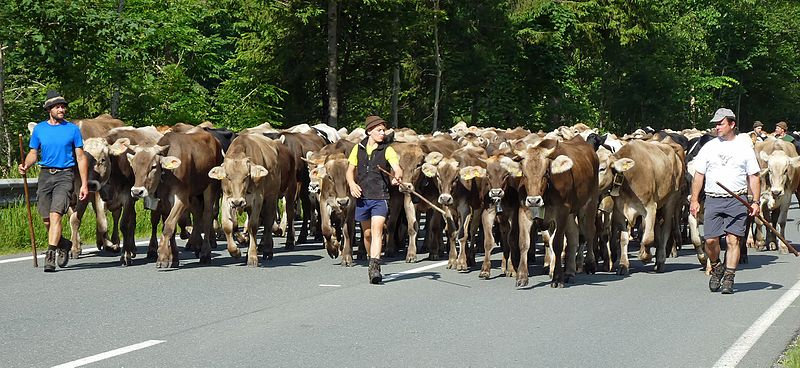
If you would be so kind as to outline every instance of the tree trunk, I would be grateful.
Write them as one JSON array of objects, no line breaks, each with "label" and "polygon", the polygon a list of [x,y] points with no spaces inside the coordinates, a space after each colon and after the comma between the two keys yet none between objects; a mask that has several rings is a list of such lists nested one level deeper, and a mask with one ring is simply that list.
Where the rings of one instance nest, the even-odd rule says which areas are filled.
[{"label": "tree trunk", "polygon": [[327,80],[328,102],[328,109],[327,124],[332,127],[337,127],[338,123],[338,100],[337,81],[338,77],[337,52],[337,23],[338,18],[337,13],[337,0],[329,0],[328,5],[328,26],[327,30],[328,34],[328,61]]},{"label": "tree trunk", "polygon": [[3,152],[5,156],[5,164],[1,171],[2,171],[3,176],[7,176],[11,167],[12,159],[11,160],[13,150],[11,144],[7,123],[5,119],[4,110],[5,77],[4,66],[4,51],[6,47],[0,44],[0,127],[2,128],[2,132],[5,145]]},{"label": "tree trunk", "polygon": [[392,128],[398,128],[398,103],[400,84],[400,64],[398,60],[394,65],[393,76],[391,107],[391,122]]},{"label": "tree trunk", "polygon": [[435,52],[436,74],[434,102],[432,132],[438,131],[438,127],[439,103],[441,87],[442,70],[438,34],[438,22],[439,0],[434,0],[434,38]]},{"label": "tree trunk", "polygon": [[[120,96],[120,80],[119,82],[121,72],[117,71],[113,77],[114,83],[112,87],[111,110],[111,115],[116,118],[117,118],[119,114]],[[118,18],[121,17],[122,12],[124,8],[124,0],[119,0],[117,12]],[[116,67],[119,67],[121,60],[119,53],[115,56],[116,62]]]}]

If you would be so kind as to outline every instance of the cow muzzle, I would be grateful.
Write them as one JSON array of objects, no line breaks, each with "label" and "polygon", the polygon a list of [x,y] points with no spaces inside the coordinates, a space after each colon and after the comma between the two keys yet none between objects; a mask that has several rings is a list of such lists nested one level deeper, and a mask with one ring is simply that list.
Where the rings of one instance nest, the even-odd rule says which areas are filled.
[{"label": "cow muzzle", "polygon": [[782,188],[773,188],[772,187],[771,192],[774,197],[778,197],[782,195],[784,191],[783,190]]},{"label": "cow muzzle", "polygon": [[341,207],[346,207],[348,206],[350,202],[350,198],[348,197],[344,197],[342,198],[337,198],[336,201]]},{"label": "cow muzzle", "polygon": [[132,187],[131,190],[131,196],[138,199],[143,198],[148,196],[148,191],[146,188],[142,187]]},{"label": "cow muzzle", "polygon": [[504,191],[501,189],[491,189],[489,192],[489,196],[492,200],[497,201],[501,200],[504,195]]},{"label": "cow muzzle", "polygon": [[244,198],[232,198],[234,199],[230,199],[230,204],[232,208],[236,209],[241,208],[245,206],[246,202]]},{"label": "cow muzzle", "polygon": [[310,183],[308,187],[309,193],[314,194],[319,194],[320,189],[318,183]]},{"label": "cow muzzle", "polygon": [[542,196],[527,196],[525,202],[526,206],[529,207],[543,207],[544,205],[544,201]]},{"label": "cow muzzle", "polygon": [[400,192],[406,194],[406,193],[410,193],[414,191],[414,187],[413,184],[404,182],[400,184],[398,189],[399,189]]},{"label": "cow muzzle", "polygon": [[441,194],[438,199],[438,202],[443,205],[452,205],[453,203],[453,199],[452,195],[448,194]]}]

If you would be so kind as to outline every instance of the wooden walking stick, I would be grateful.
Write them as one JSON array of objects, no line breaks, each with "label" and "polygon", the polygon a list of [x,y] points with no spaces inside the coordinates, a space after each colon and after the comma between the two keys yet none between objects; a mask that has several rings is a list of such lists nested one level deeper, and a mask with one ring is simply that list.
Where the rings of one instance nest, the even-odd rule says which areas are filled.
[{"label": "wooden walking stick", "polygon": [[[417,192],[412,189],[409,192],[413,194],[428,205],[433,209],[445,216],[447,216],[447,213],[443,210],[437,206],[432,203],[423,196]],[[381,167],[378,167],[378,169],[388,176],[392,177],[392,175]]]},{"label": "wooden walking stick", "polygon": [[[38,267],[38,262],[35,239],[31,210],[29,192],[28,184],[27,179],[27,173],[22,173],[23,181],[23,185],[26,205],[28,218],[29,231],[32,250],[33,262],[34,267]],[[18,135],[19,141],[19,147],[21,159],[23,166],[25,162],[25,156],[23,146],[22,134],[21,133]]]},{"label": "wooden walking stick", "polygon": [[[771,232],[785,244],[790,252],[797,257],[800,255],[793,245],[786,241],[782,235],[759,213],[757,216]],[[719,186],[747,207],[749,208],[750,204],[744,199],[740,196],[736,194],[726,187],[717,181],[716,184]]]}]

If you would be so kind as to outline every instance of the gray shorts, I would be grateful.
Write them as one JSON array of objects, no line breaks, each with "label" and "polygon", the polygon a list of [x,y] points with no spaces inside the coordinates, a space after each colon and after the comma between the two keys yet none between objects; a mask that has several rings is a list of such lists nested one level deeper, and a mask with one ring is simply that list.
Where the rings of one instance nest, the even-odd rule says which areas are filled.
[{"label": "gray shorts", "polygon": [[724,197],[720,198],[707,196],[705,200],[704,209],[704,235],[706,239],[719,237],[728,233],[738,236],[744,236],[746,232],[747,208],[735,198]]},{"label": "gray shorts", "polygon": [[39,214],[44,218],[49,218],[50,212],[55,212],[62,215],[66,213],[74,192],[74,172],[71,168],[55,172],[43,168],[38,179],[37,198],[37,205]]}]

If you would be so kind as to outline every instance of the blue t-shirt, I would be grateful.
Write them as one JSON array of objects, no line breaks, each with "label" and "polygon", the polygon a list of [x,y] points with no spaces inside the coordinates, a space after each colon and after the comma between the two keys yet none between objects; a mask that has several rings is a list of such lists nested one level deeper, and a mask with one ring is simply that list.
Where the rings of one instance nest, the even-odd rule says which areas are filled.
[{"label": "blue t-shirt", "polygon": [[57,125],[50,125],[47,121],[43,121],[36,125],[33,130],[29,146],[32,149],[37,149],[41,156],[40,166],[54,168],[66,168],[75,166],[76,162],[74,154],[74,148],[83,148],[83,142],[80,130],[76,125],[66,120]]}]

